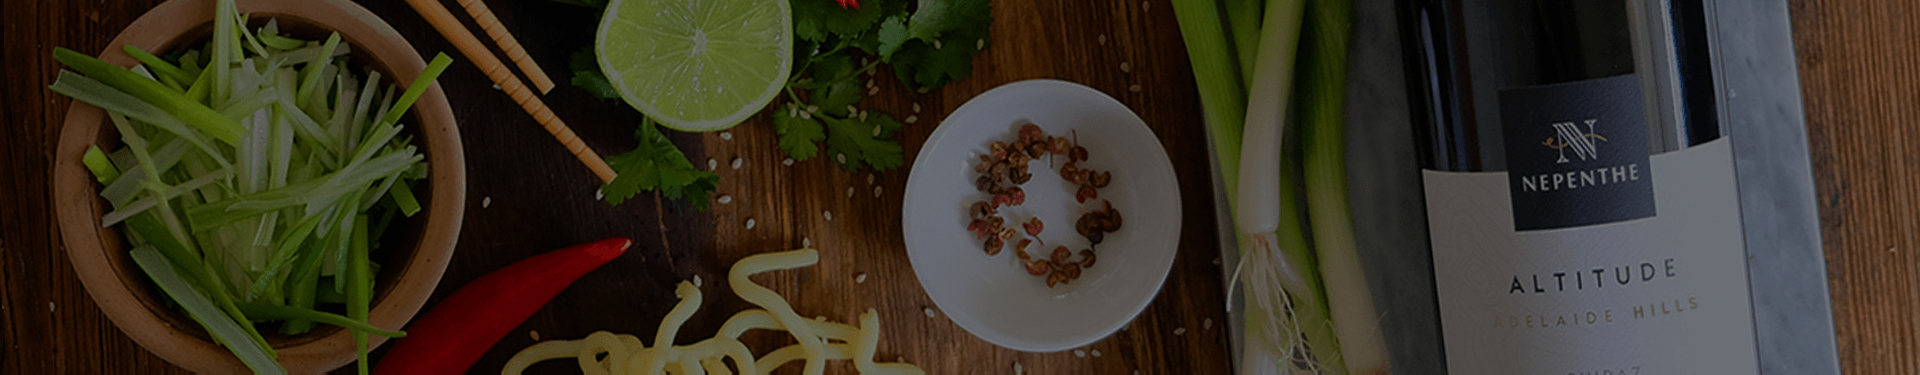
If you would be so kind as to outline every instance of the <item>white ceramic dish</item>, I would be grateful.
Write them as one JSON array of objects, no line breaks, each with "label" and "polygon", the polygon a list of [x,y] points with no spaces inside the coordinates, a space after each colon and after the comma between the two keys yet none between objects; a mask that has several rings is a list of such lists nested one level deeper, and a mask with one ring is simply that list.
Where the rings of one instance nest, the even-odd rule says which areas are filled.
[{"label": "white ceramic dish", "polygon": [[[908,182],[903,210],[905,242],[917,279],[946,316],[977,337],[1006,348],[1032,352],[1060,351],[1091,344],[1125,326],[1152,301],[1164,282],[1177,250],[1181,211],[1178,188],[1171,163],[1155,134],[1129,108],[1103,93],[1078,84],[1054,80],[1031,80],[1007,84],[984,93],[956,109],[938,128],[918,154]],[[1072,283],[1049,288],[1042,277],[1028,275],[1015,259],[1011,243],[998,255],[988,256],[966,228],[970,219],[965,208],[990,196],[974,189],[972,165],[994,140],[1014,141],[1018,127],[1027,123],[1037,124],[1052,136],[1075,136],[1090,154],[1083,167],[1112,171],[1112,183],[1098,192],[1122,214],[1124,225],[1097,246],[1097,261]],[[1044,157],[1031,164],[1033,179],[1022,186],[1028,197],[1024,206],[1001,209],[1011,226],[1029,216],[1038,217],[1047,224],[1040,236],[1047,250],[1061,244],[1077,251],[1088,244],[1072,227],[1082,212],[1071,187],[1058,176],[1058,165]],[[1039,260],[1048,257],[1040,244],[1027,249]]]}]

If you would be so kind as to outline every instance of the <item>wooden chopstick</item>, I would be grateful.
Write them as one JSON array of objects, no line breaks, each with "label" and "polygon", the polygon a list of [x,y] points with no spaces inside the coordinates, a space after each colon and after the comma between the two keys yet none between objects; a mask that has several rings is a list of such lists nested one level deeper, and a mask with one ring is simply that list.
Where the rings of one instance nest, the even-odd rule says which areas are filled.
[{"label": "wooden chopstick", "polygon": [[582,140],[539,99],[496,57],[437,0],[406,0],[410,5],[444,36],[448,38],[461,53],[465,55],[517,103],[540,123],[554,138],[560,142],[605,183],[610,183],[617,175],[598,154],[584,144]]},{"label": "wooden chopstick", "polygon": [[553,82],[534,60],[530,58],[516,38],[506,30],[482,0],[458,0],[465,10],[518,68],[541,94],[549,92],[554,86]]}]

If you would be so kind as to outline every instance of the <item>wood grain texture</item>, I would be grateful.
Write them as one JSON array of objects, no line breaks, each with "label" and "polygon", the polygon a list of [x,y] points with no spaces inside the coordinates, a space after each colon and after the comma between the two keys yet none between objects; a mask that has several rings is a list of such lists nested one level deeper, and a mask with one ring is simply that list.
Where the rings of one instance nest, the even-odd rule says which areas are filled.
[{"label": "wood grain texture", "polygon": [[1798,0],[1790,2],[1802,84],[1834,312],[1837,344],[1844,372],[1863,374],[1920,374],[1920,254],[1920,222],[1914,212],[1920,205],[1920,155],[1910,150],[1920,135],[1920,25],[1920,5],[1909,1],[1856,1]]}]

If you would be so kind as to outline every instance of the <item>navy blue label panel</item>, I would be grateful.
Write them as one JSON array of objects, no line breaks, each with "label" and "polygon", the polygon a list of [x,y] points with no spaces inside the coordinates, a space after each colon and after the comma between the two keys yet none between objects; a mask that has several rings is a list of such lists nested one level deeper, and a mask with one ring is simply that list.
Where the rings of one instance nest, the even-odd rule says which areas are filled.
[{"label": "navy blue label panel", "polygon": [[1501,89],[1499,94],[1515,229],[1520,231],[1578,227],[1651,217],[1656,214],[1641,89],[1636,73],[1556,84]]}]

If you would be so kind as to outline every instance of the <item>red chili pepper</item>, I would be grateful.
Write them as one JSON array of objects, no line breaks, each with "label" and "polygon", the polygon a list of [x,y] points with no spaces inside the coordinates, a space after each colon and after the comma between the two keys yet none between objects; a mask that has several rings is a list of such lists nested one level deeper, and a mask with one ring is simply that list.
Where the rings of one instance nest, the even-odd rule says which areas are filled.
[{"label": "red chili pepper", "polygon": [[859,9],[860,7],[858,0],[833,0],[845,9],[850,7],[852,9]]},{"label": "red chili pepper", "polygon": [[459,289],[408,327],[408,337],[397,341],[374,370],[374,374],[463,374],[498,341],[522,323],[578,278],[623,254],[632,243],[629,238],[615,237],[533,256],[478,278]]}]

